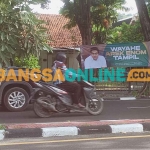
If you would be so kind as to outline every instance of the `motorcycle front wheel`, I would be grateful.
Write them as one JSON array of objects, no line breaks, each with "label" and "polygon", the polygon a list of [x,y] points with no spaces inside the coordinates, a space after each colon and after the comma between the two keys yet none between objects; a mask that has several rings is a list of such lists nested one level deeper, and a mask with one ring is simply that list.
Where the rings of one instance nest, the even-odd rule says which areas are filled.
[{"label": "motorcycle front wheel", "polygon": [[103,99],[98,97],[99,96],[96,96],[92,98],[93,99],[89,101],[88,105],[88,109],[87,110],[89,114],[94,115],[98,115],[102,113],[104,106]]},{"label": "motorcycle front wheel", "polygon": [[[42,106],[36,101],[35,101],[33,105],[34,113],[39,117],[43,118],[47,118],[52,116],[53,113],[54,115],[54,112],[52,112]],[[49,99],[48,101],[47,98],[43,97],[41,97],[37,99],[47,103],[50,103]]]}]

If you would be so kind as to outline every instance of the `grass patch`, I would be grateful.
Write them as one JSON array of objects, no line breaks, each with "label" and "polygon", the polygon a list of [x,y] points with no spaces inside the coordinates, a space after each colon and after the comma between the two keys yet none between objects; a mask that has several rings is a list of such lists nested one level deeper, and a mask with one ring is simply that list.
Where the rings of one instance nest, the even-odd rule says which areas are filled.
[{"label": "grass patch", "polygon": [[4,130],[5,128],[5,126],[4,125],[0,125],[0,130]]}]

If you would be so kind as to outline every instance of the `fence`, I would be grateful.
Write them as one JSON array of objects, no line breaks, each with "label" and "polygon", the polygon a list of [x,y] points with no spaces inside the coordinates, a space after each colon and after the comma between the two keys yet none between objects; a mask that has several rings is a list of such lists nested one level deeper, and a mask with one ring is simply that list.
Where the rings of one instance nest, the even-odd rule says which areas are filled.
[{"label": "fence", "polygon": [[[93,82],[93,83],[95,86],[97,91],[100,95],[103,94],[104,99],[114,99],[122,97],[132,97],[139,98],[143,97],[145,98],[149,98],[149,82],[131,82],[125,81],[121,82],[111,81],[102,81],[98,82]],[[94,77],[98,77],[98,74],[96,68],[95,71]],[[126,68],[127,72],[132,69],[137,69],[134,67],[135,68],[131,67],[130,68]],[[146,67],[139,67],[141,68],[148,68]],[[138,70],[140,68],[138,67],[137,67]]]}]

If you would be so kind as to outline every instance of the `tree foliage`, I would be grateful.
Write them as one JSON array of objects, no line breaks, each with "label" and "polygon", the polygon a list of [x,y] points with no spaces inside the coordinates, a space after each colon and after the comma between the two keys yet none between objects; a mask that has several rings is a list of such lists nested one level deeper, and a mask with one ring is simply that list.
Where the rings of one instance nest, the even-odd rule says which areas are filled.
[{"label": "tree foliage", "polygon": [[[137,16],[137,20],[133,23],[131,25],[129,24],[124,23],[118,27],[114,27],[116,28],[110,30],[108,35],[110,36],[107,36],[107,42],[113,43],[120,42],[118,43],[127,42],[141,42],[145,41],[144,34],[142,33],[144,33],[141,26],[142,25],[146,23],[144,21],[140,21],[139,16]],[[145,0],[146,4],[145,2],[148,11],[147,11],[150,17],[150,0]],[[149,18],[148,16],[147,18]],[[143,19],[142,17],[141,19]],[[140,11],[141,13],[141,10]],[[145,10],[144,11],[145,13]]]},{"label": "tree foliage", "polygon": [[14,62],[14,66],[21,67],[29,68],[32,69],[36,69],[34,68],[39,69],[40,69],[39,62],[38,58],[33,55],[29,54],[31,55],[29,55],[24,58],[20,59],[17,57],[15,57]]},{"label": "tree foliage", "polygon": [[130,25],[131,24],[126,24],[125,22],[121,23],[123,24],[110,30],[109,31],[109,36],[107,36],[107,43],[118,43],[133,42],[143,42],[144,38],[141,27],[139,20],[137,20],[137,21]]},{"label": "tree foliage", "polygon": [[94,3],[93,2],[92,11],[92,22],[93,40],[93,44],[107,43],[106,42],[106,41],[108,34],[109,28],[113,25],[111,24],[117,21],[118,14],[117,10],[127,10],[129,9],[121,5],[125,4],[125,0],[99,0]]},{"label": "tree foliage", "polygon": [[139,18],[141,25],[144,37],[144,41],[150,41],[150,20],[147,7],[147,4],[149,8],[149,0],[135,0],[137,6],[139,17]]},{"label": "tree foliage", "polygon": [[[130,9],[122,5],[125,4],[125,0],[100,0],[98,1],[99,3],[98,7],[97,9],[95,5],[95,17],[93,17],[93,20],[96,18],[98,18],[95,20],[97,21],[93,21],[93,38],[93,42],[94,44],[103,43],[107,43],[107,39],[109,36],[109,31],[112,26],[112,23],[117,22],[118,15],[119,15],[117,11],[120,10],[128,11]],[[98,16],[96,15],[99,14]]]},{"label": "tree foliage", "polygon": [[145,0],[145,4],[146,3],[149,14],[150,14],[150,0]]},{"label": "tree foliage", "polygon": [[[103,43],[107,42],[106,41],[107,31],[108,29],[114,21],[117,21],[117,10],[129,10],[121,5],[125,4],[125,0],[92,0],[90,4],[90,12],[86,13],[90,16],[89,22],[86,22],[87,17],[86,19],[84,11],[85,7],[81,7],[81,3],[79,2],[82,0],[62,0],[64,3],[64,5],[60,12],[61,14],[70,19],[70,20],[66,26],[68,28],[75,27],[73,26],[78,25],[81,35],[82,37],[82,34],[85,34],[84,29],[87,28],[86,24],[88,23],[89,30],[93,32],[90,35],[92,40],[92,44]],[[79,21],[80,19],[80,23]]]},{"label": "tree foliage", "polygon": [[25,57],[30,54],[32,54],[38,57],[40,53],[41,50],[45,50],[50,51],[51,49],[47,43],[48,43],[49,37],[46,33],[46,29],[43,26],[45,22],[41,21],[43,20],[38,19],[36,15],[32,13],[32,11],[29,6],[31,4],[41,4],[41,7],[46,7],[46,6],[49,1],[47,0],[1,0],[0,3],[0,63],[4,62],[7,66],[9,65],[9,61],[11,58],[20,57],[18,58]]}]

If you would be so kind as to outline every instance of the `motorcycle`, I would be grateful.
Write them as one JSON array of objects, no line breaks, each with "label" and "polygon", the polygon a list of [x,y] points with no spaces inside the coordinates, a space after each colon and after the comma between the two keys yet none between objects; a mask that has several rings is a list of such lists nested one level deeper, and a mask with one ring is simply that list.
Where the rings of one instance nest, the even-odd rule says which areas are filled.
[{"label": "motorcycle", "polygon": [[41,82],[35,82],[37,88],[34,89],[32,95],[31,93],[30,100],[34,101],[33,102],[33,109],[35,113],[38,117],[40,117],[44,118],[52,116],[53,114],[60,113],[71,113],[75,112],[79,113],[83,113],[87,112],[92,115],[99,115],[103,110],[104,105],[103,102],[103,98],[101,98],[96,95],[96,91],[93,85],[90,83],[86,81],[82,80],[83,81],[78,82],[82,87],[82,94],[80,98],[80,102],[85,106],[85,108],[81,108],[74,104],[73,103],[73,97],[74,93],[70,93],[60,88],[55,85],[40,81]]}]

